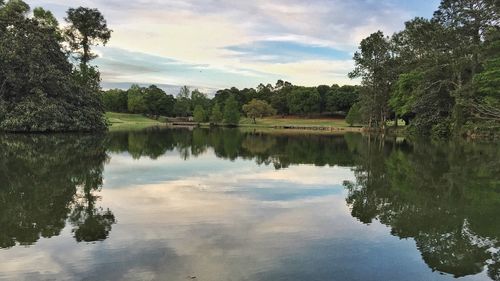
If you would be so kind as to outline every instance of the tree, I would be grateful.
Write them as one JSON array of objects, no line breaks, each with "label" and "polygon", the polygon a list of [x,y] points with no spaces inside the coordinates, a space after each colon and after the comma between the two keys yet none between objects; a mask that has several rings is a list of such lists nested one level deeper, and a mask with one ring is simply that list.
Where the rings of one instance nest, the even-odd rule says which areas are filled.
[{"label": "tree", "polygon": [[40,7],[38,7],[33,10],[33,16],[37,21],[45,26],[55,29],[55,30],[58,29],[59,24],[57,20],[54,16],[51,11],[46,10]]},{"label": "tree", "polygon": [[206,116],[205,111],[201,105],[196,105],[196,106],[193,112],[193,117],[195,122],[200,123],[204,122],[206,118]]},{"label": "tree", "polygon": [[110,39],[112,31],[108,27],[105,19],[98,9],[94,9],[82,7],[78,8],[70,8],[67,12],[67,16],[65,20],[69,25],[65,31],[65,37],[72,51],[76,53],[82,65],[86,66],[90,60],[94,59],[97,56],[91,52],[90,47],[101,44],[105,45]]},{"label": "tree", "polygon": [[216,124],[219,123],[221,123],[223,120],[223,115],[221,111],[221,107],[220,107],[219,103],[215,103],[212,109],[212,112],[210,117],[210,121]]},{"label": "tree", "polygon": [[361,93],[361,104],[362,110],[366,115],[369,127],[384,127],[389,114],[388,100],[393,81],[395,80],[395,70],[390,41],[381,31],[372,34],[368,37],[362,40],[359,49],[354,56],[356,67],[348,76],[352,78],[362,78],[362,83],[366,90]]},{"label": "tree", "polygon": [[238,103],[233,95],[232,95],[226,100],[224,108],[224,121],[226,124],[233,125],[237,125],[239,124],[240,116],[239,107]]},{"label": "tree", "polygon": [[165,116],[174,116],[174,114],[175,98],[171,95],[165,94],[159,101],[159,111],[160,115]]},{"label": "tree", "polygon": [[9,24],[22,22],[26,19],[26,15],[30,10],[30,6],[23,1],[19,0],[10,0],[6,2],[4,1],[0,1],[0,30],[6,28]]},{"label": "tree", "polygon": [[[320,106],[319,110],[321,114],[322,113],[326,110],[327,104],[327,96],[329,92],[332,89],[327,85],[321,85],[317,87],[317,90],[320,96]],[[338,88],[338,85],[335,85],[331,88],[334,89]]]},{"label": "tree", "polygon": [[487,34],[486,45],[482,55],[485,59],[482,72],[477,74],[473,78],[473,86],[477,89],[478,95],[470,104],[475,119],[491,121],[500,121],[500,29],[492,30]]},{"label": "tree", "polygon": [[191,109],[194,109],[198,105],[202,106],[202,107],[204,110],[208,108],[209,108],[210,100],[207,96],[206,94],[202,93],[197,89],[196,89],[191,92],[191,99],[190,97],[191,103]]},{"label": "tree", "polygon": [[344,112],[348,112],[353,105],[359,100],[359,96],[360,88],[357,86],[346,86],[339,87],[333,87],[327,92],[325,97],[326,101],[326,107],[323,109],[330,112],[337,112],[339,111]]},{"label": "tree", "polygon": [[143,90],[144,94],[143,99],[146,110],[144,113],[155,116],[158,116],[164,113],[164,107],[163,102],[165,102],[166,94],[163,90],[159,88],[155,85],[151,85]]},{"label": "tree", "polygon": [[80,72],[73,69],[53,29],[39,24],[38,20],[27,17],[28,6],[23,1],[11,1],[0,5],[0,79],[0,103],[4,109],[0,123],[0,130],[23,132],[85,131],[105,130],[107,126],[104,117],[104,112],[98,89],[96,89],[97,80],[82,82]]},{"label": "tree", "polygon": [[191,108],[190,91],[188,87],[187,86],[183,86],[180,90],[177,96],[176,102],[174,106],[174,114],[177,116],[186,117],[190,115],[191,115]]},{"label": "tree", "polygon": [[127,91],[128,93],[128,111],[131,113],[145,113],[147,109],[147,106],[144,99],[144,89],[142,88],[138,85],[135,84],[131,86],[131,88]]},{"label": "tree", "polygon": [[266,102],[261,100],[254,99],[247,104],[243,106],[243,111],[246,113],[247,117],[252,118],[254,124],[256,124],[256,118],[261,118],[267,116],[275,115],[276,114],[276,110]]},{"label": "tree", "polygon": [[122,113],[128,112],[128,92],[120,89],[109,89],[111,90],[104,91],[102,94],[102,99],[104,107],[106,111],[119,112],[124,112]]},{"label": "tree", "polygon": [[319,113],[320,109],[320,105],[321,99],[319,94],[316,88],[296,87],[288,94],[287,99],[288,106],[290,110],[290,113],[294,114],[305,115],[309,115],[315,113]]},{"label": "tree", "polygon": [[[438,9],[434,14],[434,20],[452,30],[455,36],[460,38],[461,46],[466,53],[472,55],[472,60],[470,63],[472,75],[477,74],[479,67],[479,54],[481,47],[483,38],[486,32],[489,28],[500,24],[500,16],[499,9],[500,3],[496,0],[442,0]],[[459,46],[455,46],[457,52]]]},{"label": "tree", "polygon": [[355,103],[350,109],[346,117],[346,122],[351,126],[355,125],[356,124],[361,124],[362,122],[362,117],[360,109],[360,105],[359,103]]}]

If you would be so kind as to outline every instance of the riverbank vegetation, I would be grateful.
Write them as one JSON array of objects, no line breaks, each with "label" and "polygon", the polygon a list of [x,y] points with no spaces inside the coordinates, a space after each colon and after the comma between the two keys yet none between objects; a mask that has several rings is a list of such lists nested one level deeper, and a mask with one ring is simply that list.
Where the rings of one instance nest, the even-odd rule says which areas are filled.
[{"label": "riverbank vegetation", "polygon": [[[0,130],[20,132],[92,131],[105,130],[107,126],[104,117],[104,110],[100,98],[100,79],[98,70],[89,64],[90,60],[96,57],[91,51],[91,46],[105,43],[109,40],[111,32],[107,27],[103,16],[95,9],[80,8],[67,10],[66,28],[61,29],[58,22],[51,12],[40,8],[35,8],[32,13],[28,4],[20,0],[0,1]],[[76,65],[71,62],[72,58],[76,60]]]},{"label": "riverbank vegetation", "polygon": [[500,134],[500,5],[495,0],[443,0],[431,19],[417,18],[405,23],[405,29],[389,37],[379,30],[363,40],[354,56],[356,68],[349,76],[353,78],[361,78],[363,87],[360,95],[359,110],[361,121],[372,129],[384,129],[389,118],[403,118],[409,126],[410,130],[417,135],[445,138],[455,135],[484,136]]},{"label": "riverbank vegetation", "polygon": [[[305,123],[312,119],[322,120],[322,123],[328,123],[329,117],[344,117],[358,100],[361,87],[355,86],[321,85],[317,87],[309,87],[295,86],[288,82],[280,80],[274,85],[260,85],[254,89],[246,88],[241,90],[235,87],[217,91],[213,98],[209,98],[207,94],[203,93],[196,89],[192,90],[185,86],[181,88],[177,96],[169,95],[157,86],[141,87],[137,85],[132,85],[129,90],[111,89],[103,92],[102,98],[105,109],[113,112],[142,114],[156,119],[161,116],[176,117],[191,117],[195,123],[205,123],[235,125],[240,124],[240,119],[247,117],[252,120],[254,124],[265,122],[262,118],[273,116],[272,120],[276,120],[280,123],[291,119],[296,121],[303,117]],[[355,121],[351,124],[359,123]],[[327,124],[331,126],[335,124]]]}]

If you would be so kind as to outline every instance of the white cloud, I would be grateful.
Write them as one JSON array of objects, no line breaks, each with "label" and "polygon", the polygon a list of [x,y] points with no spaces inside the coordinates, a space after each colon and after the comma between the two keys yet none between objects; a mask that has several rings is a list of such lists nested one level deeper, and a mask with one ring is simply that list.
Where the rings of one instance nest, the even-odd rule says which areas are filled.
[{"label": "white cloud", "polygon": [[[296,0],[269,0],[242,1],[226,0],[210,1],[188,0],[179,1],[175,0],[164,1],[152,0],[121,1],[113,0],[74,0],[69,5],[67,0],[34,0],[28,1],[33,6],[49,5],[63,11],[63,7],[80,5],[99,8],[108,20],[109,25],[114,31],[109,46],[173,59],[184,64],[205,64],[207,71],[220,71],[239,75],[238,79],[231,79],[233,86],[213,75],[211,81],[195,76],[174,77],[156,76],[152,74],[131,77],[126,75],[120,76],[118,80],[104,82],[122,82],[135,78],[134,82],[144,82],[168,84],[190,84],[211,87],[252,87],[259,76],[266,82],[273,82],[276,76],[285,78],[297,84],[312,85],[337,83],[342,84],[356,83],[347,79],[347,74],[352,68],[352,61],[318,60],[311,58],[299,58],[293,63],[275,63],[276,57],[255,53],[253,58],[235,56],[227,47],[249,44],[253,42],[269,40],[280,40],[312,45],[332,47],[353,54],[359,41],[371,33],[380,29],[389,34],[402,27],[404,20],[411,18],[416,12],[408,10],[397,2],[390,0],[385,2],[364,0],[349,1],[331,0],[300,1]],[[120,69],[101,69],[104,71],[115,72]]]}]

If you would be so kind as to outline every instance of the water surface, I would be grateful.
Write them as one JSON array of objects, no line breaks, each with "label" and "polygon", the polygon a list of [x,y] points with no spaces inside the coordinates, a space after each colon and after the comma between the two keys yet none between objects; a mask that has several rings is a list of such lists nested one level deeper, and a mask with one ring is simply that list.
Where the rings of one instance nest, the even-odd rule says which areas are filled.
[{"label": "water surface", "polygon": [[109,133],[105,135],[0,135],[0,280],[456,280],[500,280],[500,146],[492,144],[410,142],[399,139],[384,139],[351,134],[339,136],[246,132],[237,130],[179,129],[151,129],[142,131]]}]

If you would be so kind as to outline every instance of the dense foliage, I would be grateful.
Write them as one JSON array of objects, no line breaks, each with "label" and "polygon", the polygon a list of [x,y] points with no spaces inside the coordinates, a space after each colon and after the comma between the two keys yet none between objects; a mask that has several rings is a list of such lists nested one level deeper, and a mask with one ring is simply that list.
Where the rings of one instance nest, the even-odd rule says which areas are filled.
[{"label": "dense foliage", "polygon": [[74,67],[69,61],[68,54],[63,49],[62,33],[58,28],[57,22],[51,13],[40,8],[34,9],[34,15],[30,16],[30,7],[21,0],[11,0],[6,2],[0,0],[0,130],[24,132],[85,131],[106,130],[106,123],[103,116],[104,112],[99,95],[99,74],[96,69],[90,66]]},{"label": "dense foliage", "polygon": [[[349,76],[361,78],[363,87],[361,94],[360,103],[363,122],[372,128],[384,128],[389,118],[403,118],[417,134],[447,137],[456,134],[494,133],[500,131],[500,89],[499,84],[500,64],[498,63],[500,51],[500,3],[496,0],[443,0],[432,19],[416,18],[406,23],[404,30],[388,37],[379,31],[364,39],[354,57],[356,68]],[[480,128],[486,128],[482,133]]]},{"label": "dense foliage", "polygon": [[209,98],[207,94],[203,93],[196,89],[191,91],[189,87],[183,86],[175,98],[156,86],[142,87],[138,85],[133,85],[128,90],[114,89],[103,91],[101,97],[106,111],[129,113],[137,113],[156,118],[160,116],[173,117],[192,117],[197,122],[204,122],[221,123],[225,120],[223,116],[228,100],[235,101],[232,105],[233,116],[245,114],[250,118],[254,119],[277,114],[284,116],[289,115],[310,116],[333,115],[345,116],[354,104],[359,100],[360,86],[341,86],[335,85],[329,86],[323,85],[316,87],[304,87],[294,86],[290,83],[279,80],[275,86],[269,85],[265,86],[261,84],[255,89],[246,88],[241,90],[234,87],[217,91],[213,98]]}]

